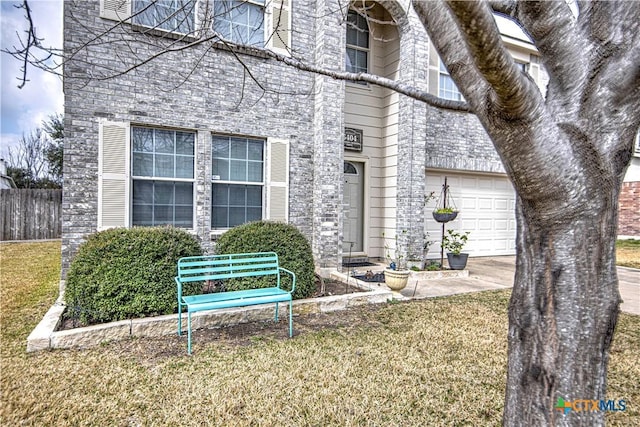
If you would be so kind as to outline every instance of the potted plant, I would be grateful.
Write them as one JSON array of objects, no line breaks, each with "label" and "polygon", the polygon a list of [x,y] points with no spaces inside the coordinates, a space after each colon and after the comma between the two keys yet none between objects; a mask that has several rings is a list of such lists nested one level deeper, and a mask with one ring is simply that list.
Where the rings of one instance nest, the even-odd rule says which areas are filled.
[{"label": "potted plant", "polygon": [[435,220],[440,223],[445,223],[453,220],[458,216],[458,211],[450,207],[444,208],[438,208],[433,211],[432,214]]},{"label": "potted plant", "polygon": [[466,266],[468,255],[467,253],[460,253],[467,242],[470,232],[459,233],[449,228],[443,238],[441,245],[447,252],[447,257],[450,268],[454,270],[463,270]]},{"label": "potted plant", "polygon": [[[395,240],[395,248],[393,248],[393,256],[390,247],[385,238],[385,253],[386,257],[389,262],[389,267],[384,269],[385,284],[393,291],[398,292],[406,287],[409,278],[410,272],[406,267],[406,263],[398,240],[398,236],[396,233]],[[406,230],[402,230],[402,234],[406,234]]]}]

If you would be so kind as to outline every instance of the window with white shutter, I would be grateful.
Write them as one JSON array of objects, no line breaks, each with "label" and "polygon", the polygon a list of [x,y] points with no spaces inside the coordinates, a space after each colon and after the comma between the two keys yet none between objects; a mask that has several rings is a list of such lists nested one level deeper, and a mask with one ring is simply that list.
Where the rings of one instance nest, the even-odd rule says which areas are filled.
[{"label": "window with white shutter", "polygon": [[111,20],[128,22],[131,15],[131,0],[100,0],[100,17]]},{"label": "window with white shutter", "polygon": [[287,222],[289,211],[289,141],[283,139],[269,138],[267,142],[267,174],[266,197],[266,219],[273,221],[278,221]]},{"label": "window with white shutter", "polygon": [[129,152],[129,123],[102,121],[99,125],[98,187],[98,230],[116,227],[127,227],[129,223],[129,184],[128,166]]},{"label": "window with white shutter", "polygon": [[267,47],[277,52],[285,54],[289,54],[291,49],[291,30],[292,26],[291,19],[291,11],[290,2],[293,0],[272,0],[269,4],[267,22],[268,20],[267,33],[268,42]]}]

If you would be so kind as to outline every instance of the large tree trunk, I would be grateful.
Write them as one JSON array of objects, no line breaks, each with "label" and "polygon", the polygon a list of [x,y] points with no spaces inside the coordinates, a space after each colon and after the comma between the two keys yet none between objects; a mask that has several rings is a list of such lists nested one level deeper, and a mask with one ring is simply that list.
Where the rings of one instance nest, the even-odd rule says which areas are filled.
[{"label": "large tree trunk", "polygon": [[[598,202],[585,204],[585,209],[576,215],[568,215],[566,219],[542,220],[532,208],[519,199],[517,209],[517,264],[514,287],[509,309],[509,355],[507,385],[503,423],[508,426],[565,425],[604,425],[604,411],[592,411],[593,402],[605,399],[608,355],[617,319],[620,299],[615,264],[615,243],[619,184],[613,188],[593,188],[589,193]],[[584,411],[571,410],[566,413],[555,408],[559,398],[569,401],[588,400],[574,405]]]}]

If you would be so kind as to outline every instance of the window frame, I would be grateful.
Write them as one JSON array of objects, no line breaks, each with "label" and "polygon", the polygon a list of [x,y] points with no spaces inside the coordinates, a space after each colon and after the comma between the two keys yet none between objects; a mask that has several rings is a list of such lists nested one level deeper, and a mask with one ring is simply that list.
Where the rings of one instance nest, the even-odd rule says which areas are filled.
[{"label": "window frame", "polygon": [[[262,49],[266,47],[267,43],[267,20],[268,14],[267,12],[269,0],[245,0],[241,3],[260,8],[262,12],[261,30],[262,28],[260,44],[249,44],[247,40],[242,42],[233,39],[233,33],[230,29],[230,37],[224,39],[236,45]],[[213,6],[214,14],[211,24],[211,29],[216,32],[216,22],[219,22],[219,17],[215,10],[216,4],[221,3],[232,3],[239,0],[213,0],[214,4]],[[234,21],[230,19],[223,20],[231,26],[233,26]],[[226,12],[224,16],[228,15],[233,8]],[[226,36],[221,32],[220,32],[221,36]],[[261,27],[259,27],[254,29],[256,31]],[[250,28],[247,24],[246,28]]]},{"label": "window frame", "polygon": [[[199,22],[198,21],[198,14],[199,2],[203,0],[193,0],[193,8],[192,12],[193,16],[192,29],[188,32],[181,31],[177,28],[167,29],[160,27],[161,23],[155,23],[153,26],[145,23],[139,22],[138,19],[145,8],[144,6],[138,11],[136,11],[136,5],[140,2],[144,2],[147,0],[129,0],[131,4],[131,16],[129,21],[134,29],[140,29],[144,32],[149,32],[153,34],[162,35],[174,36],[174,38],[178,36],[187,37],[195,37],[197,34]],[[146,7],[155,7],[155,5],[151,4]]]},{"label": "window frame", "polygon": [[[464,97],[450,75],[445,65],[439,57],[438,62],[439,62],[438,73],[438,98],[456,101],[465,101]],[[443,88],[442,81],[443,77],[451,82],[455,91]],[[447,97],[449,96],[443,96],[443,91],[446,95],[446,93],[451,93],[455,95],[457,94],[457,98]]]},{"label": "window frame", "polygon": [[[215,213],[214,215],[215,207],[213,193],[215,185],[254,187],[260,187],[261,205],[260,220],[265,219],[266,212],[267,194],[266,194],[268,182],[267,175],[267,150],[268,142],[267,138],[236,135],[232,135],[213,133],[211,135],[211,173],[209,178],[211,183],[210,221],[210,225],[212,233],[218,233],[223,232],[238,225],[246,223],[246,211],[248,207],[246,199],[244,204],[245,212],[245,221],[239,224],[230,225],[229,216],[229,211],[231,207],[230,200],[227,199],[226,210],[227,208],[227,221],[224,227],[214,225]],[[232,157],[231,141],[241,139],[247,142],[260,142],[262,146],[261,175],[261,181],[255,181],[231,179],[231,160],[240,160],[242,159]],[[215,156],[214,149],[215,139],[227,139],[229,143],[229,154],[224,159],[229,161],[228,172],[228,179],[223,179],[218,175],[214,175],[214,163],[216,159],[222,159],[224,158]],[[256,160],[252,160],[248,158],[248,148],[247,155],[243,160],[248,167],[248,162],[259,162]],[[248,178],[249,173],[247,167],[246,176]],[[256,220],[252,218],[250,221]]]},{"label": "window frame", "polygon": [[[346,35],[347,35],[350,29],[354,31],[361,31],[356,20],[356,28],[354,29],[349,21],[349,15],[355,15],[357,20],[363,19],[366,26],[366,31],[367,47],[351,44],[348,41],[348,37],[345,38],[345,71],[349,72],[358,73],[364,72],[365,73],[369,73],[371,68],[371,41],[369,24],[365,17],[353,9],[349,9],[345,22],[346,24]],[[366,55],[366,68],[364,71],[355,69],[357,68],[352,63],[350,70],[348,67],[347,61],[349,57],[348,53],[349,49],[359,52],[364,52]],[[365,82],[360,82],[350,81],[349,83],[362,85],[367,83]]]},{"label": "window frame", "polygon": [[[196,213],[197,201],[196,203],[197,159],[197,151],[198,135],[196,131],[192,130],[158,127],[146,125],[142,125],[130,124],[130,176],[129,180],[131,185],[129,205],[130,207],[130,215],[129,222],[131,226],[159,226],[168,224],[167,222],[155,223],[154,215],[152,212],[151,225],[143,224],[136,224],[134,221],[135,213],[134,192],[135,182],[151,182],[153,185],[154,196],[156,183],[173,183],[174,187],[173,200],[172,205],[174,209],[174,216],[173,220],[170,224],[175,227],[187,230],[195,230],[197,224]],[[155,175],[155,160],[157,151],[155,149],[155,131],[164,131],[173,132],[174,144],[174,151],[173,155],[174,163],[174,177],[158,176]],[[176,224],[175,217],[175,209],[177,205],[175,198],[175,184],[180,183],[187,183],[191,185],[191,226],[184,226]],[[134,133],[136,129],[144,129],[154,131],[153,142],[154,146],[152,152],[144,151],[138,151],[134,149],[135,138]],[[135,153],[146,153],[153,155],[152,170],[152,175],[135,175]],[[193,155],[189,156],[177,153],[177,133],[193,134]],[[177,166],[176,162],[177,156],[186,157],[192,157],[192,177],[188,178],[176,176]],[[155,209],[156,204],[152,202],[152,209]],[[160,152],[160,156],[168,154]]]}]

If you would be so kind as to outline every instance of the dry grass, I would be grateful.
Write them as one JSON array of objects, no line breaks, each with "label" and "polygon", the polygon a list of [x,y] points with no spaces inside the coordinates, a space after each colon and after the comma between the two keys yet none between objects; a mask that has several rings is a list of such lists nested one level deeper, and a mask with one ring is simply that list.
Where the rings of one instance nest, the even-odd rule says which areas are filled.
[{"label": "dry grass", "polygon": [[640,240],[629,239],[631,240],[618,240],[616,246],[616,255],[617,265],[618,265],[640,269]]},{"label": "dry grass", "polygon": [[[194,357],[185,356],[183,340],[176,337],[130,340],[85,350],[24,353],[26,336],[56,297],[59,243],[0,245],[2,259],[2,328],[0,425],[61,425],[114,426],[220,425],[347,426],[372,425],[500,425],[505,381],[508,290],[374,307],[368,306],[331,314],[342,319],[329,327],[299,328],[293,340],[260,334],[242,345],[229,339],[205,340],[206,331],[197,336]],[[640,343],[640,317],[622,314],[611,354],[608,397],[627,399],[628,411],[607,415],[609,425],[639,425],[640,371],[637,360]]]}]

